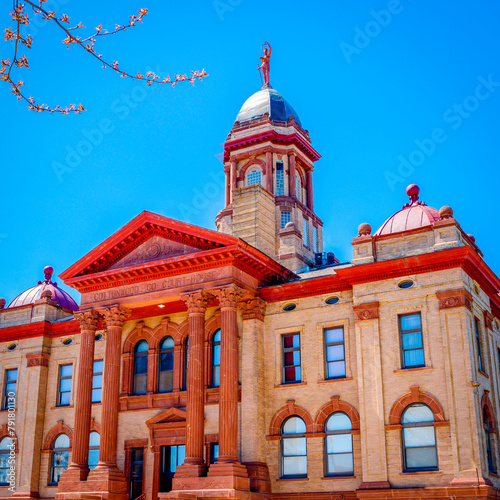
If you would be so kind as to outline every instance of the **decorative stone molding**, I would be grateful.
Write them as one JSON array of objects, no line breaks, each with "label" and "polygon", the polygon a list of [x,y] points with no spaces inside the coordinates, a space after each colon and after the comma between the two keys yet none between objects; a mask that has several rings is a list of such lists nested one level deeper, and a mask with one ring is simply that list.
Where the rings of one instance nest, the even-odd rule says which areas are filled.
[{"label": "decorative stone molding", "polygon": [[131,310],[119,305],[115,305],[110,307],[104,308],[99,311],[105,319],[107,328],[112,327],[119,327],[121,328],[126,320],[131,314]]},{"label": "decorative stone molding", "polygon": [[250,167],[255,166],[259,166],[261,169],[263,175],[266,175],[267,171],[266,166],[266,162],[260,159],[255,158],[251,158],[248,162],[243,165],[240,169],[239,175],[237,177],[237,181],[243,181],[245,178],[246,172]]},{"label": "decorative stone molding", "polygon": [[192,314],[192,313],[205,314],[205,312],[209,302],[213,299],[213,295],[206,291],[201,290],[190,293],[183,294],[179,297],[186,303],[189,313]]},{"label": "decorative stone molding", "polygon": [[379,301],[362,304],[356,305],[353,308],[355,316],[355,321],[360,321],[378,319],[379,315],[378,309],[379,309]]},{"label": "decorative stone molding", "polygon": [[360,418],[356,409],[347,402],[340,400],[340,396],[332,396],[331,401],[323,406],[318,412],[315,419],[315,432],[323,432],[326,419],[334,412],[343,412],[350,418],[352,425],[352,430],[360,431]]},{"label": "decorative stone molding", "polygon": [[42,450],[52,450],[52,445],[54,440],[59,434],[64,433],[68,436],[70,442],[69,449],[72,449],[73,445],[73,432],[68,426],[64,424],[64,420],[59,420],[56,426],[52,427],[48,432],[45,438],[43,445]]},{"label": "decorative stone molding", "polygon": [[268,438],[273,439],[279,438],[282,424],[289,416],[295,415],[303,419],[306,425],[306,433],[314,433],[315,427],[312,417],[306,409],[296,404],[294,399],[287,400],[287,405],[278,410],[272,419],[270,426]]},{"label": "decorative stone molding", "polygon": [[39,353],[31,353],[26,355],[27,363],[26,367],[32,367],[41,366],[48,367],[50,355],[46,353],[42,352],[37,352]]},{"label": "decorative stone molding", "polygon": [[458,307],[465,307],[470,310],[472,306],[472,296],[467,290],[463,289],[452,290],[441,292],[435,292],[439,302],[439,310]]},{"label": "decorative stone molding", "polygon": [[257,319],[264,322],[264,318],[267,304],[264,300],[259,297],[256,297],[249,300],[242,302],[239,304],[243,311],[243,320]]},{"label": "decorative stone molding", "polygon": [[485,328],[488,329],[493,330],[493,320],[494,318],[492,314],[488,311],[484,311],[484,320]]},{"label": "decorative stone molding", "polygon": [[80,329],[83,331],[93,331],[95,332],[97,328],[97,324],[99,320],[99,313],[95,310],[88,310],[84,311],[74,312],[74,317],[80,324]]},{"label": "decorative stone molding", "polygon": [[9,431],[9,428],[7,424],[3,424],[0,428],[0,441],[5,437],[10,437],[13,441],[15,448],[14,447],[15,452],[19,452],[18,443],[18,439],[16,434],[11,428]]},{"label": "decorative stone molding", "polygon": [[397,399],[391,409],[389,417],[389,425],[396,426],[401,423],[401,417],[403,412],[407,406],[413,403],[423,403],[430,407],[434,415],[435,422],[445,422],[444,416],[444,412],[440,404],[436,398],[427,393],[420,391],[419,386],[410,386],[410,392]]}]

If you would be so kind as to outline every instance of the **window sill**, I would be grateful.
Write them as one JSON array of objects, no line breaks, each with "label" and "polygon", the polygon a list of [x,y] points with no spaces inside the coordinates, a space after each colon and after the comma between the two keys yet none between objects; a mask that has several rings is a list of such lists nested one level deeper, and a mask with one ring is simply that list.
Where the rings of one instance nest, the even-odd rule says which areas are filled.
[{"label": "window sill", "polygon": [[101,405],[102,403],[102,401],[98,402],[92,402],[93,407],[95,405]]},{"label": "window sill", "polygon": [[479,369],[478,368],[478,372],[486,378],[489,379],[489,375],[485,372]]},{"label": "window sill", "polygon": [[320,479],[322,480],[345,480],[356,479],[356,477],[355,475],[352,475],[348,476],[325,476]]},{"label": "window sill", "polygon": [[441,475],[445,474],[441,471],[437,470],[433,470],[429,471],[424,471],[406,472],[402,472],[398,474],[401,476],[410,476],[429,475]]},{"label": "window sill", "polygon": [[66,406],[54,406],[50,408],[52,410],[59,409],[57,410],[62,409],[70,409],[74,408],[74,405],[70,405]]},{"label": "window sill", "polygon": [[431,370],[434,368],[431,366],[424,366],[422,367],[411,367],[399,369],[394,370],[393,373],[402,373],[407,372],[420,371]]},{"label": "window sill", "polygon": [[279,478],[276,480],[277,482],[292,481],[309,481],[309,479],[308,477],[300,478],[295,477],[292,477],[288,478]]},{"label": "window sill", "polygon": [[299,382],[295,383],[288,383],[276,385],[275,384],[274,388],[279,388],[292,387],[303,386],[307,385],[307,382]]},{"label": "window sill", "polygon": [[338,382],[347,381],[351,381],[354,379],[351,377],[341,377],[343,378],[338,378],[326,379],[318,380],[318,383],[327,383]]}]

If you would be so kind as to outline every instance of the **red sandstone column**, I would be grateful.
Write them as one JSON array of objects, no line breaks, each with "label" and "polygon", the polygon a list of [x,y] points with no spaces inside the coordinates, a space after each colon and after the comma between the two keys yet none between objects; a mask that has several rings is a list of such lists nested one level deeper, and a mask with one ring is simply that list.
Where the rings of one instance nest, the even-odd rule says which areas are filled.
[{"label": "red sandstone column", "polygon": [[224,170],[225,174],[225,207],[227,207],[231,202],[231,185],[230,172],[230,168],[225,166]]},{"label": "red sandstone column", "polygon": [[312,211],[314,210],[313,197],[313,185],[312,170],[308,170],[306,176],[307,174],[307,204],[308,208]]},{"label": "red sandstone column", "polygon": [[266,152],[266,188],[270,193],[274,193],[273,172],[272,152]]},{"label": "red sandstone column", "polygon": [[219,457],[216,463],[211,466],[209,476],[226,475],[248,477],[246,468],[239,463],[238,454],[238,374],[239,370],[238,349],[237,304],[243,297],[244,291],[235,285],[231,285],[220,289],[214,290],[214,294],[219,298],[221,309],[221,356],[220,379],[219,418]]},{"label": "red sandstone column", "polygon": [[204,394],[205,390],[204,377],[204,343],[205,313],[207,305],[213,296],[206,291],[197,291],[192,293],[181,295],[181,299],[185,301],[188,307],[189,320],[189,360],[187,378],[186,432],[186,444],[184,464],[178,467],[175,474],[177,478],[202,476],[206,471],[206,466],[204,460]]},{"label": "red sandstone column", "polygon": [[73,480],[84,480],[87,476],[88,472],[89,438],[91,422],[92,394],[92,385],[94,354],[95,333],[99,316],[98,312],[93,310],[78,312],[73,316],[80,322],[81,337],[78,364],[78,384],[76,388],[75,403],[75,413],[74,434],[72,456],[72,461],[68,469],[60,480],[64,483],[66,478]]},{"label": "red sandstone column", "polygon": [[232,204],[233,200],[233,191],[237,189],[237,164],[235,161],[231,161],[230,164],[230,178],[231,186],[230,201]]},{"label": "red sandstone column", "polygon": [[296,171],[295,154],[290,154],[289,156],[288,154],[289,164],[289,196],[294,197],[296,197]]}]

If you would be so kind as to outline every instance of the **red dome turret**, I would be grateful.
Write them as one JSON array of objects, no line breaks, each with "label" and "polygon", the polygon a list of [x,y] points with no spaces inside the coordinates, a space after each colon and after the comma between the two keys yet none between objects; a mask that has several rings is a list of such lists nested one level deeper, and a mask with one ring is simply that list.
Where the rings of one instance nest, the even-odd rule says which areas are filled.
[{"label": "red dome turret", "polygon": [[411,230],[417,229],[431,225],[435,222],[440,219],[439,211],[433,208],[428,206],[423,202],[419,200],[419,195],[420,189],[416,184],[410,184],[406,191],[411,201],[403,206],[401,210],[397,212],[384,222],[380,228],[376,231],[375,236],[391,234]]}]

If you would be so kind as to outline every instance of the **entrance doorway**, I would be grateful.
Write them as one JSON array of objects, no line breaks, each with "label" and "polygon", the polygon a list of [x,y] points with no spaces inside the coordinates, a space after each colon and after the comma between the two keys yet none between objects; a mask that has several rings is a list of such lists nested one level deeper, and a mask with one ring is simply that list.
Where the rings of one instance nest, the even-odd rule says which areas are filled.
[{"label": "entrance doorway", "polygon": [[184,462],[185,456],[185,445],[175,445],[173,446],[161,446],[161,457],[160,480],[160,492],[168,492],[172,490],[172,479],[175,473],[176,468]]},{"label": "entrance doorway", "polygon": [[129,498],[131,500],[135,499],[142,495],[143,491],[143,471],[144,447],[139,447],[137,448],[131,448],[130,473]]}]

